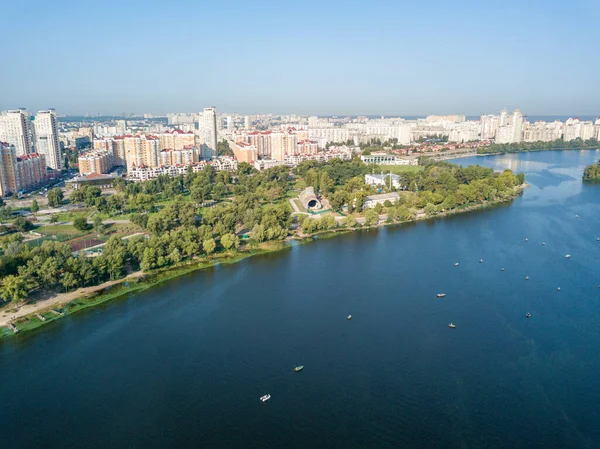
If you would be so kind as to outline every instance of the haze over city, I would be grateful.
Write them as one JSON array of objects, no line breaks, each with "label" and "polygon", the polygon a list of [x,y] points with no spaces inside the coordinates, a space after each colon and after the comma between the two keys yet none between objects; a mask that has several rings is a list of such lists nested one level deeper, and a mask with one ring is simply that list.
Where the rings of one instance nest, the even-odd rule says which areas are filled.
[{"label": "haze over city", "polygon": [[516,107],[533,115],[592,115],[600,101],[598,77],[600,63],[593,53],[600,4],[594,1],[565,2],[541,1],[492,3],[431,1],[426,3],[313,1],[299,3],[230,1],[226,2],[118,2],[113,0],[81,6],[80,2],[61,0],[51,3],[35,0],[24,5],[20,2],[6,2],[5,6],[3,62],[5,68],[0,74],[0,110],[24,107],[32,111],[53,107],[62,114],[119,114],[130,111],[163,114],[174,111],[194,112],[212,103],[222,111],[256,113],[424,115],[457,113],[475,115]]}]

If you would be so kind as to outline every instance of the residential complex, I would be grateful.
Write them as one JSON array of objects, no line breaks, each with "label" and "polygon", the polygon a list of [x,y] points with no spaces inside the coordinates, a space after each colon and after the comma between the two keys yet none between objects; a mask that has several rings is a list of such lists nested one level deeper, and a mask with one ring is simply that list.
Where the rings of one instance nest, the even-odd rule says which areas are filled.
[{"label": "residential complex", "polygon": [[23,190],[29,189],[39,185],[46,179],[46,168],[45,157],[36,153],[26,154],[21,156],[17,156],[16,149],[14,145],[0,141],[0,196],[5,196],[9,194],[15,194]]},{"label": "residential complex", "polygon": [[109,172],[114,167],[114,159],[112,151],[101,149],[96,149],[80,154],[78,160],[79,174],[85,175],[93,173],[104,174]]}]

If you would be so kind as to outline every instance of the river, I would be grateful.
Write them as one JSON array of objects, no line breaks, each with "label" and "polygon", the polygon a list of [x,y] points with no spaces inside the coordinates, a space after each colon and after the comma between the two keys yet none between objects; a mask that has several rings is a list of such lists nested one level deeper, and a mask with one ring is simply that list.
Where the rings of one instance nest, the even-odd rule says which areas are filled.
[{"label": "river", "polygon": [[[531,187],[512,203],[447,218],[343,235],[182,277],[146,292],[106,304],[0,343],[0,448],[241,447],[405,447],[409,448],[510,447],[600,447],[600,240],[600,186],[581,183],[582,169],[600,156],[596,151],[558,151],[469,158],[455,161],[523,171]],[[264,404],[258,398],[268,392],[273,397]],[[303,372],[294,373],[294,365],[305,365]],[[438,291],[448,295],[438,300]]]}]

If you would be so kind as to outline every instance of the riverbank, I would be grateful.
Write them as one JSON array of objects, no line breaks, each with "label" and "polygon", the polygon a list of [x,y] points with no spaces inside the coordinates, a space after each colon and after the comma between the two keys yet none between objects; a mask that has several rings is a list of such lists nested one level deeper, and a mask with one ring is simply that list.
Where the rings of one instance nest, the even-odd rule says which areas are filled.
[{"label": "riverbank", "polygon": [[[592,150],[600,150],[600,144],[596,141],[587,141],[579,145],[566,145],[563,142],[561,146],[544,145],[540,145],[539,141],[531,144],[493,144],[487,147],[479,148],[477,150],[477,156],[481,156],[507,154],[552,151],[569,151]],[[575,143],[579,141],[571,141]]]},{"label": "riverbank", "polygon": [[210,258],[183,262],[176,266],[145,273],[138,271],[118,280],[108,282],[95,286],[82,288],[71,292],[61,293],[33,304],[25,304],[16,310],[12,308],[4,311],[0,320],[0,338],[14,336],[13,325],[19,333],[36,329],[71,314],[130,294],[143,292],[159,284],[196,271],[222,264],[233,264],[252,256],[274,252],[289,248],[291,243],[307,243],[318,239],[329,238],[350,232],[393,225],[400,225],[423,220],[434,220],[438,218],[479,210],[510,202],[521,194],[528,184],[524,184],[515,188],[514,194],[504,200],[487,201],[442,212],[429,216],[423,213],[416,215],[414,219],[403,221],[390,221],[384,213],[376,225],[333,229],[307,234],[298,233],[294,236],[288,237],[285,241],[265,242],[255,246],[249,245],[239,251],[218,254]]}]

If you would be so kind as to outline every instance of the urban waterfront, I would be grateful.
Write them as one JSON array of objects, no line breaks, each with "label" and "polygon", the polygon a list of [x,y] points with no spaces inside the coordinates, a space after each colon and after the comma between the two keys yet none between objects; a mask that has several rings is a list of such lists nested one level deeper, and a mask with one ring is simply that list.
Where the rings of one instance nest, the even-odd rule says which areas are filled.
[{"label": "urban waterfront", "polygon": [[[371,447],[599,447],[600,383],[598,379],[600,332],[600,241],[600,186],[581,183],[582,168],[600,158],[597,151],[552,151],[459,159],[461,165],[477,164],[525,173],[530,187],[514,202],[479,211],[412,224],[352,233],[188,275],[148,292],[110,303],[0,343],[0,394],[5,412],[0,425],[1,447]],[[267,392],[273,397],[264,404],[258,399]],[[297,364],[306,366],[299,374],[292,370]]]}]

